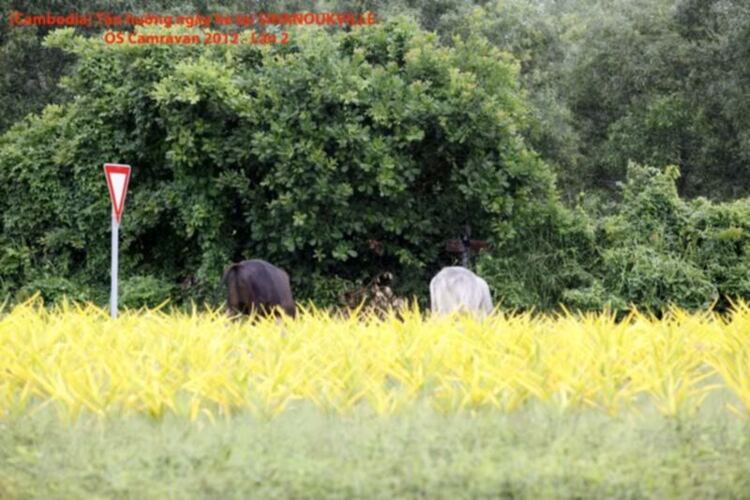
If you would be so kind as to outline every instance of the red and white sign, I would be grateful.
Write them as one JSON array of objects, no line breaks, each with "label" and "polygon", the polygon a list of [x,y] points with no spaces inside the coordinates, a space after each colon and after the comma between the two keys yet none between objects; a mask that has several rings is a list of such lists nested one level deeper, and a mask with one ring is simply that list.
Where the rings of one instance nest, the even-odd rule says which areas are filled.
[{"label": "red and white sign", "polygon": [[131,171],[131,167],[128,165],[106,163],[104,168],[110,195],[117,224],[119,224],[124,207],[127,190]]}]

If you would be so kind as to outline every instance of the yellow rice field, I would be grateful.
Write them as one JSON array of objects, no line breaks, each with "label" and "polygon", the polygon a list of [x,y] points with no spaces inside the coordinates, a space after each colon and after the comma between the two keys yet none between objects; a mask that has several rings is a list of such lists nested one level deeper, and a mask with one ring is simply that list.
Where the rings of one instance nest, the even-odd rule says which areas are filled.
[{"label": "yellow rice field", "polygon": [[740,302],[726,318],[708,312],[693,314],[675,309],[662,320],[634,313],[619,323],[609,314],[542,316],[497,314],[481,322],[468,317],[432,318],[416,309],[403,313],[403,319],[366,317],[340,318],[321,311],[303,311],[295,321],[230,322],[221,312],[166,313],[160,310],[126,312],[113,322],[105,310],[89,305],[64,304],[48,311],[34,299],[0,313],[0,418],[22,415],[52,404],[64,419],[76,419],[82,412],[103,416],[141,412],[158,418],[169,412],[192,419],[204,416],[212,421],[245,410],[268,418],[293,408],[300,401],[311,403],[328,413],[343,414],[365,405],[380,415],[397,413],[417,401],[427,401],[442,413],[486,408],[509,413],[536,399],[561,411],[589,407],[613,414],[653,407],[665,415],[691,414],[714,390],[727,392],[727,410],[746,418],[750,409],[750,306]]}]

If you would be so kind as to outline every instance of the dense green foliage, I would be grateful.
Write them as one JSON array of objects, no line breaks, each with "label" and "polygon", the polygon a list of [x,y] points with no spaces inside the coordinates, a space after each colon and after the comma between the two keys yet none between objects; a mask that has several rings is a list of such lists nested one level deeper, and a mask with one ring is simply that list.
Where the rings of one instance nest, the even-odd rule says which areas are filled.
[{"label": "dense green foliage", "polygon": [[[74,73],[62,82],[72,101],[56,105],[12,128],[0,143],[0,208],[3,214],[3,286],[9,291],[29,281],[49,298],[66,287],[48,277],[64,277],[91,289],[94,299],[106,292],[109,252],[108,201],[100,165],[110,160],[135,165],[122,231],[122,276],[147,275],[159,280],[162,288],[184,283],[183,290],[192,298],[210,298],[217,288],[222,269],[230,260],[260,256],[288,268],[300,297],[311,296],[321,280],[364,280],[386,266],[422,293],[429,274],[437,268],[443,240],[456,234],[467,220],[488,234],[502,219],[506,225],[543,197],[553,197],[552,174],[538,158],[526,150],[517,129],[526,112],[517,87],[517,66],[477,36],[444,49],[410,23],[399,21],[334,35],[315,30],[297,31],[288,45],[203,47],[113,46],[63,30],[53,33],[46,43],[78,56]],[[369,250],[370,239],[383,243],[380,255]]]},{"label": "dense green foliage", "polygon": [[603,218],[600,224],[601,245],[603,249],[601,281],[594,283],[594,290],[603,288],[612,294],[604,300],[621,307],[631,303],[662,310],[671,301],[693,308],[706,307],[720,298],[719,307],[724,308],[729,305],[726,299],[750,294],[750,202],[744,200],[729,204],[714,204],[704,199],[698,199],[687,202],[678,197],[675,182],[679,174],[676,168],[672,167],[661,173],[651,168],[643,168],[631,165],[627,182],[624,188],[623,203],[617,214]]},{"label": "dense green foliage", "polygon": [[634,305],[656,311],[664,310],[671,302],[693,310],[713,305],[726,310],[732,298],[750,296],[750,200],[746,199],[730,203],[713,203],[703,198],[687,201],[680,198],[676,188],[679,170],[672,166],[663,170],[631,164],[622,191],[622,201],[611,214],[605,215],[579,205],[573,212],[557,207],[533,216],[534,223],[525,226],[523,231],[501,241],[499,249],[480,258],[480,271],[490,282],[497,296],[508,306],[524,309],[533,307],[548,309],[561,303],[573,308],[594,309],[605,307],[623,311]]},{"label": "dense green foliage", "polygon": [[[300,297],[335,304],[341,294],[383,270],[395,271],[397,292],[425,296],[430,275],[453,258],[440,250],[469,221],[475,236],[491,241],[493,250],[476,261],[499,302],[511,307],[548,309],[560,304],[584,308],[642,306],[660,310],[670,302],[693,308],[748,295],[748,209],[750,144],[746,92],[750,78],[744,59],[750,50],[750,11],[743,0],[389,0],[261,1],[161,0],[148,3],[151,11],[187,13],[373,9],[383,20],[405,12],[436,38],[401,20],[361,31],[303,29],[288,46],[268,48],[104,47],[91,30],[55,34],[44,44],[47,28],[13,28],[4,23],[9,12],[142,11],[142,4],[128,0],[14,0],[0,7],[0,131],[8,129],[0,141],[0,292],[20,299],[40,288],[46,298],[106,299],[108,274],[108,207],[100,168],[105,161],[131,162],[136,167],[122,234],[124,298],[129,305],[156,304],[164,298],[219,300],[218,277],[228,261],[259,255],[289,268]],[[383,248],[373,253],[371,239]]]},{"label": "dense green foliage", "polygon": [[580,189],[599,189],[614,194],[616,182],[624,180],[628,161],[657,165],[677,164],[682,172],[678,186],[681,194],[722,199],[750,194],[747,157],[747,99],[742,96],[750,77],[746,65],[738,63],[750,51],[750,10],[744,0],[500,0],[487,3],[478,11],[466,6],[444,15],[440,26],[445,34],[481,31],[497,46],[513,53],[522,63],[522,85],[528,91],[536,123],[524,132],[534,148],[560,169],[563,188],[572,200]]},{"label": "dense green foliage", "polygon": [[[723,199],[750,194],[747,160],[750,156],[745,90],[750,82],[747,65],[738,63],[750,52],[750,12],[744,0],[351,0],[323,0],[313,3],[297,0],[229,0],[156,0],[147,3],[150,11],[190,13],[314,10],[375,10],[383,19],[402,12],[413,16],[424,29],[435,30],[446,44],[451,44],[453,34],[482,33],[497,47],[512,53],[521,63],[521,83],[528,93],[532,118],[522,131],[533,148],[560,170],[563,193],[573,200],[580,189],[597,188],[612,192],[617,181],[623,180],[628,161],[655,165],[678,164],[682,173],[678,185],[681,194]],[[0,22],[0,64],[6,71],[0,82],[0,131],[26,114],[62,97],[54,88],[59,75],[74,62],[56,49],[42,48],[40,41],[48,30],[32,28],[14,29]],[[141,12],[144,5],[130,0],[11,0],[0,12],[4,20],[12,9],[28,12],[114,11]]]}]

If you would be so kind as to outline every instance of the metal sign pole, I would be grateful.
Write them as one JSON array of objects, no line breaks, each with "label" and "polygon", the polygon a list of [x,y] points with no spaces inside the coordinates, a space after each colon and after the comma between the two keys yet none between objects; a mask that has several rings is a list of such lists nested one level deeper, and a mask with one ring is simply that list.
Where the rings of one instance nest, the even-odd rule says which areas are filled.
[{"label": "metal sign pole", "polygon": [[118,258],[119,254],[118,243],[119,224],[124,207],[130,175],[131,169],[129,165],[122,164],[104,163],[104,170],[108,188],[112,204],[111,245],[111,284],[110,311],[112,319],[116,319],[118,311]]},{"label": "metal sign pole", "polygon": [[118,289],[118,235],[119,225],[116,220],[114,209],[112,211],[111,249],[111,289],[110,306],[111,318],[117,319]]}]

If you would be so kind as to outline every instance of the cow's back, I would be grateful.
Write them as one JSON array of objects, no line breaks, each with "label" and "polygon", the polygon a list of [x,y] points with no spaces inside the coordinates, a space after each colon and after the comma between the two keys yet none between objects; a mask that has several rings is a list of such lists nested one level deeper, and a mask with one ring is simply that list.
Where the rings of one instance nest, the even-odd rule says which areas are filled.
[{"label": "cow's back", "polygon": [[[285,271],[263,260],[257,259],[252,259],[233,264],[227,273],[229,289],[230,307],[243,312],[250,312],[250,308],[262,311],[268,311],[274,307],[279,306],[288,314],[294,318],[296,309],[291,291],[289,276]],[[233,296],[238,297],[232,304]]]},{"label": "cow's back", "polygon": [[461,311],[468,312],[473,311],[488,315],[492,309],[491,295],[486,281],[464,267],[453,266],[444,268],[432,279],[430,284],[431,306],[433,313],[442,314]]}]

